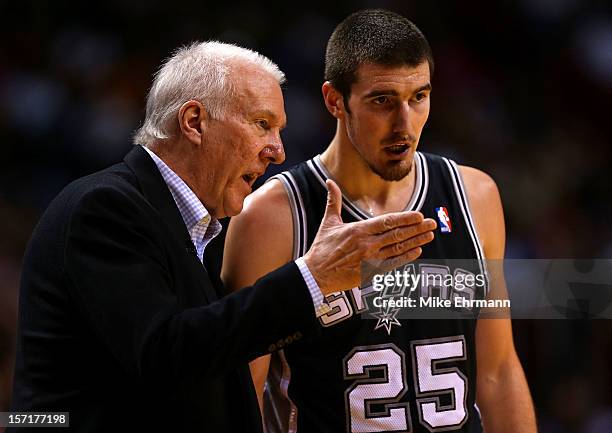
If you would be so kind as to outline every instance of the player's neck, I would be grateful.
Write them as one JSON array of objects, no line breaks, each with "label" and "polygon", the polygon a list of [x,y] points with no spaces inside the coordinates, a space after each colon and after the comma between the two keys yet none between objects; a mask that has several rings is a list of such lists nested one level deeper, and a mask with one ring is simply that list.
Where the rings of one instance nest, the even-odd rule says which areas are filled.
[{"label": "player's neck", "polygon": [[364,209],[375,215],[404,210],[413,193],[415,182],[415,169],[411,170],[408,176],[399,181],[386,181],[373,172],[356,150],[348,139],[342,139],[338,133],[321,156],[321,161],[332,177],[339,185],[347,197],[358,204]]}]

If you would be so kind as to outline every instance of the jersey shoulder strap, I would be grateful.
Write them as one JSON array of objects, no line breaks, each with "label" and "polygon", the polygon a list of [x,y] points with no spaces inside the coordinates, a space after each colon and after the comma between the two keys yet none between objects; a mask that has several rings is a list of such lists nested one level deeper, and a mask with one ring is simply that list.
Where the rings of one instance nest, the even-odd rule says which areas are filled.
[{"label": "jersey shoulder strap", "polygon": [[268,181],[274,179],[279,180],[283,186],[287,194],[291,210],[293,226],[293,259],[303,256],[307,251],[315,235],[323,215],[325,207],[327,193],[326,189],[321,187],[313,177],[307,164],[311,161],[305,161],[285,171],[270,178]]}]

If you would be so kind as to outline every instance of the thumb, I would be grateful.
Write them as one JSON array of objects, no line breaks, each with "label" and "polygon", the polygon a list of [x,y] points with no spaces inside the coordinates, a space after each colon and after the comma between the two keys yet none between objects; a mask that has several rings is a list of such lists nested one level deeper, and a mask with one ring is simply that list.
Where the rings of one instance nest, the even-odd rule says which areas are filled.
[{"label": "thumb", "polygon": [[325,181],[328,189],[327,203],[324,216],[322,222],[325,222],[334,224],[338,224],[342,223],[341,213],[342,203],[342,194],[339,188],[333,180],[329,179]]}]

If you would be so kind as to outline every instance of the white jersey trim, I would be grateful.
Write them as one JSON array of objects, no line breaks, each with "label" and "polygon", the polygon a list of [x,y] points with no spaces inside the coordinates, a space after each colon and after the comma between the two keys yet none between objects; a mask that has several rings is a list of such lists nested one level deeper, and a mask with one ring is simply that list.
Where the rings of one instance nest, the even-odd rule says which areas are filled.
[{"label": "white jersey trim", "polygon": [[[292,174],[288,172],[283,172],[267,180],[278,179],[283,186],[289,199],[293,222],[293,260],[301,257],[306,253],[307,239],[307,220],[306,213],[302,196],[296,181]],[[286,358],[283,349],[277,352],[282,365],[282,369],[280,383],[280,390],[281,394],[290,405],[289,413],[279,414],[273,398],[271,402],[275,416],[279,421],[283,414],[287,417],[288,433],[297,433],[297,417],[298,411],[297,407],[291,399],[288,392],[291,379],[291,370]],[[269,386],[267,380],[265,386]],[[276,433],[274,432],[265,432],[268,433]]]},{"label": "white jersey trim", "polygon": [[457,165],[454,161],[442,157],[447,166],[463,216],[475,249],[476,256],[478,260],[480,269],[482,274],[485,275],[487,282],[485,289],[485,294],[488,293],[489,281],[485,260],[486,260],[484,252],[473,219],[463,180]]},{"label": "white jersey trim", "polygon": [[292,174],[288,172],[284,172],[272,177],[268,181],[272,179],[278,179],[284,187],[289,199],[293,222],[293,260],[301,257],[306,253],[307,235],[307,218],[303,200],[300,191]]}]

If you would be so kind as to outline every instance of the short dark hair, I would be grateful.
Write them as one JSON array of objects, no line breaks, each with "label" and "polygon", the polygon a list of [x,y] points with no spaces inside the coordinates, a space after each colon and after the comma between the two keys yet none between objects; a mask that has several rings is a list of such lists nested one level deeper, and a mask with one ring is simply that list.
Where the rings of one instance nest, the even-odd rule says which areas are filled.
[{"label": "short dark hair", "polygon": [[434,64],[430,46],[423,34],[410,20],[396,13],[382,9],[366,9],[351,14],[336,27],[327,44],[325,60],[325,80],[330,82],[341,93],[347,102],[350,95],[351,85],[355,82],[357,70],[360,64],[368,63],[392,66],[417,66],[425,60],[429,63],[430,74],[433,74]]}]

